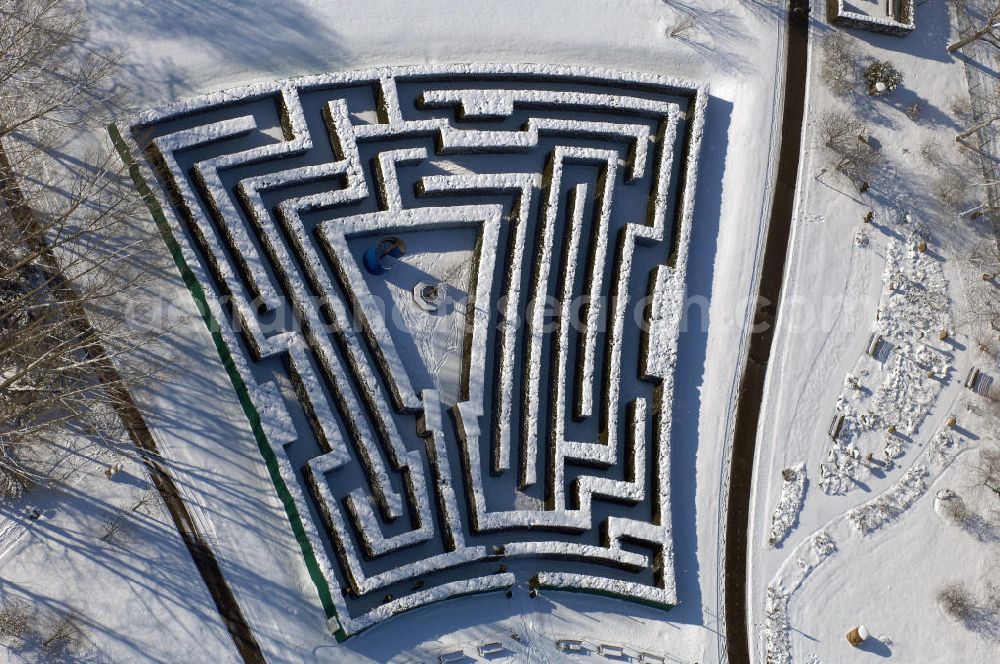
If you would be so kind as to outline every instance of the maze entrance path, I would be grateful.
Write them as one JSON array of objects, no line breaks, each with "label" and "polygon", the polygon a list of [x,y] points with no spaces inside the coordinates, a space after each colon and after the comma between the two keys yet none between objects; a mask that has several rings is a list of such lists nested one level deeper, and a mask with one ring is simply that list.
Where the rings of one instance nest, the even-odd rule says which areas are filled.
[{"label": "maze entrance path", "polygon": [[[528,66],[451,66],[378,70],[298,79],[222,92],[135,116],[123,134],[112,127],[195,299],[199,301],[251,424],[321,599],[340,639],[401,611],[457,595],[501,589],[526,579],[536,586],[602,593],[664,607],[676,604],[670,510],[670,413],[699,148],[707,96],[704,88],[682,80],[599,70]],[[401,237],[409,250],[382,276],[364,268],[364,252],[385,236]],[[418,306],[413,289],[427,282],[444,289],[444,303],[434,312]]]}]

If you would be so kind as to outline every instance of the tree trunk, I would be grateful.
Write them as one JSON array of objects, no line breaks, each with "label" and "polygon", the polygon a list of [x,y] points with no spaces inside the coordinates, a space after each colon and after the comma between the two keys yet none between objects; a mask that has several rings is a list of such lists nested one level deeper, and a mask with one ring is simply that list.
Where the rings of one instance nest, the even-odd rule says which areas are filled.
[{"label": "tree trunk", "polygon": [[960,133],[956,137],[956,141],[961,141],[966,138],[967,138],[978,131],[987,127],[996,122],[999,117],[994,116],[984,122],[979,123],[968,129]]},{"label": "tree trunk", "polygon": [[989,32],[992,25],[987,25],[981,29],[965,37],[958,40],[947,47],[948,53],[953,53],[959,49],[976,40],[981,38]]}]

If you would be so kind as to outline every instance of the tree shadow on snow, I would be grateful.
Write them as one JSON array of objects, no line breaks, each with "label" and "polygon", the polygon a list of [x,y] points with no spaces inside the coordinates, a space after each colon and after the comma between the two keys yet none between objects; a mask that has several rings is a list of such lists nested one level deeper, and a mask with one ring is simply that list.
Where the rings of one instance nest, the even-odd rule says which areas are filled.
[{"label": "tree shadow on snow", "polygon": [[[158,40],[177,40],[178,45],[211,52],[213,65],[221,72],[234,69],[256,72],[256,76],[271,75],[276,78],[328,72],[344,58],[338,37],[323,22],[306,20],[307,16],[293,3],[270,3],[265,15],[261,15],[261,4],[235,1],[207,3],[195,0],[120,0],[118,10],[94,13],[91,20],[95,32],[127,35],[147,35]],[[136,89],[153,87],[158,96],[171,100],[203,91],[193,90],[170,55],[160,57],[159,67],[147,61],[138,65],[125,60],[124,66]]]}]

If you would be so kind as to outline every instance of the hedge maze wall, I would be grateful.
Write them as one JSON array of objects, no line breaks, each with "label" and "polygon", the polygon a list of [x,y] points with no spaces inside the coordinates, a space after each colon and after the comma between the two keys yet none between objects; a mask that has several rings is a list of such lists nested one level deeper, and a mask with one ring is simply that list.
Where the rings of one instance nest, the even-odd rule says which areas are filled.
[{"label": "hedge maze wall", "polygon": [[[652,76],[556,67],[453,66],[378,70],[284,81],[218,93],[134,117],[119,144],[131,159],[193,292],[217,326],[216,338],[252,422],[324,603],[343,637],[406,609],[460,594],[501,589],[529,578],[533,585],[604,593],[666,607],[676,603],[670,517],[670,417],[676,342],[679,327],[705,90],[691,83]],[[417,316],[454,315],[462,321],[453,361],[457,389],[443,392],[406,323]],[[408,303],[385,295],[441,278],[426,266],[462,257],[462,278],[447,283],[447,312],[398,313]],[[360,260],[366,250],[385,235],[402,238],[411,250],[385,275],[370,275]]]}]

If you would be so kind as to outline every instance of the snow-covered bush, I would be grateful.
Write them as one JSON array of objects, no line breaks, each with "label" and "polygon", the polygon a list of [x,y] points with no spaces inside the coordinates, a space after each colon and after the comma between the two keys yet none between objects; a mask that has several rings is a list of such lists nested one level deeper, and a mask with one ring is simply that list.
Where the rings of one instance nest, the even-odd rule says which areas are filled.
[{"label": "snow-covered bush", "polygon": [[867,86],[870,94],[880,94],[894,91],[903,80],[903,74],[893,65],[888,61],[873,61],[866,68],[864,72],[863,79]]},{"label": "snow-covered bush", "polygon": [[958,172],[949,169],[939,175],[935,180],[932,186],[934,197],[944,210],[948,212],[958,212],[965,208],[969,200],[970,189],[969,178],[963,176]]},{"label": "snow-covered bush", "polygon": [[679,38],[697,29],[697,24],[694,16],[689,14],[681,14],[669,29],[666,30],[666,34],[670,37],[675,38]]},{"label": "snow-covered bush", "polygon": [[993,581],[986,581],[986,592],[983,604],[987,610],[994,614],[1000,614],[1000,583]]},{"label": "snow-covered bush", "polygon": [[854,529],[864,535],[868,535],[905,512],[925,491],[927,487],[926,480],[929,473],[925,465],[917,465],[907,471],[898,483],[878,497],[862,505],[848,513],[847,518]]},{"label": "snow-covered bush", "polygon": [[44,626],[38,637],[40,642],[39,650],[45,661],[59,661],[76,659],[73,655],[83,643],[85,635],[78,617],[70,611],[53,619]]},{"label": "snow-covered bush", "polygon": [[920,157],[928,163],[928,164],[935,165],[941,162],[943,158],[941,154],[941,147],[937,140],[932,138],[924,142],[920,148]]},{"label": "snow-covered bush", "polygon": [[946,519],[951,522],[962,527],[969,525],[973,515],[964,500],[957,493],[950,489],[944,489],[938,492],[936,504],[940,510],[940,514]]},{"label": "snow-covered bush", "polygon": [[801,508],[805,490],[806,478],[805,468],[803,464],[790,468],[782,470],[783,482],[778,504],[772,516],[769,542],[770,546],[776,546],[782,542],[796,525]]},{"label": "snow-covered bush", "polygon": [[30,632],[33,619],[33,611],[31,606],[24,600],[17,598],[9,598],[0,603],[0,643],[10,644],[11,640],[19,640]]},{"label": "snow-covered bush", "polygon": [[770,585],[767,589],[765,632],[765,645],[767,653],[766,664],[785,664],[790,661],[791,656],[790,652],[791,646],[788,631],[789,625],[788,610],[788,594]]}]

